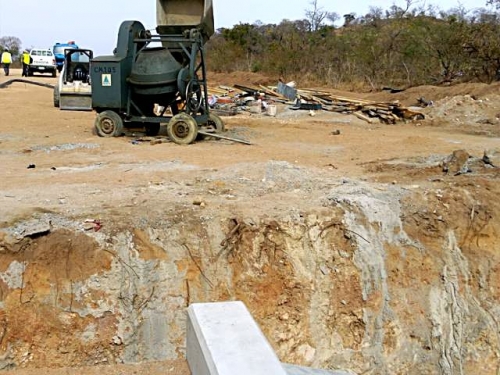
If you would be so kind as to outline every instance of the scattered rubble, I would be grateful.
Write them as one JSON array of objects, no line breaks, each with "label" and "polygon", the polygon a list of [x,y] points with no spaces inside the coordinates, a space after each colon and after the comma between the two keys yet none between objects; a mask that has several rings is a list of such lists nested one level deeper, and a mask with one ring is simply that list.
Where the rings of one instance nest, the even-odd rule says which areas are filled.
[{"label": "scattered rubble", "polygon": [[39,145],[31,147],[28,151],[43,151],[47,153],[49,153],[55,151],[67,151],[79,149],[95,149],[99,147],[99,145],[98,144],[90,143],[67,143],[63,144],[48,146],[43,146]]},{"label": "scattered rubble", "polygon": [[469,166],[469,161],[472,157],[464,150],[457,150],[452,153],[449,157],[444,160],[443,165],[443,172],[454,175],[455,176],[472,172]]},{"label": "scattered rubble", "polygon": [[491,166],[491,167],[500,168],[500,152],[495,150],[486,150],[484,153],[482,160],[485,164]]},{"label": "scattered rubble", "polygon": [[478,134],[482,134],[490,136],[500,136],[500,114],[498,110],[497,102],[500,97],[497,95],[492,95],[480,97],[472,95],[462,95],[458,96],[448,97],[435,101],[433,105],[422,109],[430,123],[437,122],[441,125],[448,124],[457,129],[463,128],[467,133]]}]

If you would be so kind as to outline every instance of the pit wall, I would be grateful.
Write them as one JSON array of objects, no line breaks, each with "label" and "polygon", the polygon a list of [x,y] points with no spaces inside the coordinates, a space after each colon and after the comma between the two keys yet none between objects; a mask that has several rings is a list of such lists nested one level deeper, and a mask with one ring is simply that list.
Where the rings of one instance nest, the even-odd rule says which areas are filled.
[{"label": "pit wall", "polygon": [[186,307],[195,302],[241,300],[246,304],[283,362],[327,369],[340,369],[367,374],[498,374],[500,359],[500,256],[498,207],[487,189],[481,192],[483,201],[466,194],[458,188],[437,194],[391,187],[382,188],[346,182],[322,199],[321,207],[303,213],[295,209],[281,215],[248,217],[243,213],[212,211],[208,208],[179,208],[161,216],[144,216],[144,211],[131,214],[126,222],[107,216],[100,231],[83,227],[82,221],[49,214],[37,215],[37,222],[50,222],[50,231],[25,235],[22,221],[11,224],[0,235],[0,368],[72,366],[169,360],[185,357]]}]

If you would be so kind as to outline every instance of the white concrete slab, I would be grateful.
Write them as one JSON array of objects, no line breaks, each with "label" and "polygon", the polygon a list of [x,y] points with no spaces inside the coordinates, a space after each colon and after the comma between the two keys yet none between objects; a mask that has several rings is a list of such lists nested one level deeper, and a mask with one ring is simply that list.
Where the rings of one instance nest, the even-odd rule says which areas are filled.
[{"label": "white concrete slab", "polygon": [[287,375],[271,346],[244,304],[240,302],[221,302],[223,303],[193,304],[188,309],[187,346],[187,360],[193,375]]}]

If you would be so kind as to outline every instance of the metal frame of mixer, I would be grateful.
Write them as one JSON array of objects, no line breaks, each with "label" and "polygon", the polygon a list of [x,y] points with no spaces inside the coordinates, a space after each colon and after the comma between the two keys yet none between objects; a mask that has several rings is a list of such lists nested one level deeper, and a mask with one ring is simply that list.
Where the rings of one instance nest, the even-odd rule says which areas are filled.
[{"label": "metal frame of mixer", "polygon": [[[131,93],[132,89],[129,84],[129,93],[127,101],[127,111],[125,119],[126,122],[144,123],[163,123],[167,122],[178,113],[184,112],[194,118],[199,126],[206,125],[209,121],[209,111],[208,92],[204,51],[203,46],[203,37],[200,31],[196,29],[185,30],[183,34],[166,34],[152,35],[147,31],[134,40],[134,50],[133,61],[135,62],[139,53],[151,43],[169,43],[169,51],[176,53],[182,53],[184,57],[188,59],[189,63],[182,69],[177,82],[179,93],[169,106],[172,112],[172,116],[165,116],[168,106],[165,106],[160,115],[156,116],[145,116],[138,105],[133,101]],[[130,115],[132,109],[141,115],[139,116]],[[184,103],[184,108],[179,109],[178,105]],[[201,77],[198,76],[201,69]],[[206,129],[210,132],[211,129]]]}]

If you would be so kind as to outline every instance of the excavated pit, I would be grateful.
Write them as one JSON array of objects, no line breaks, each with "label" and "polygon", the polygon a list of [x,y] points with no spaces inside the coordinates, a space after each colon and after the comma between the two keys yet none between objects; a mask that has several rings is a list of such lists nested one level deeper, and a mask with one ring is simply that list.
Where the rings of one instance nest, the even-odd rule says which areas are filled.
[{"label": "excavated pit", "polygon": [[[295,167],[274,162],[268,164],[262,186],[246,204],[214,204],[220,195],[188,205],[152,199],[128,208],[126,216],[114,207],[102,212],[102,227],[84,222],[83,217],[71,217],[51,212],[41,212],[6,223],[0,235],[0,369],[90,366],[108,364],[175,360],[185,358],[186,307],[193,302],[241,300],[248,306],[282,361],[326,369],[350,370],[358,374],[496,374],[500,368],[500,260],[498,184],[489,177],[475,176],[446,177],[439,187],[402,186],[345,179],[314,187],[302,198],[288,201],[276,198],[276,210],[259,210],[259,195],[281,196],[292,193],[299,197],[305,190],[304,181],[312,181],[313,175],[294,182]],[[214,179],[206,184],[225,190],[223,181]],[[300,199],[309,199],[302,208]]]}]

